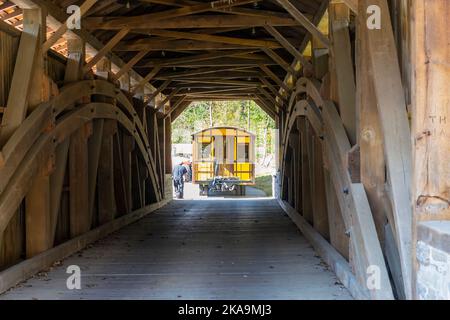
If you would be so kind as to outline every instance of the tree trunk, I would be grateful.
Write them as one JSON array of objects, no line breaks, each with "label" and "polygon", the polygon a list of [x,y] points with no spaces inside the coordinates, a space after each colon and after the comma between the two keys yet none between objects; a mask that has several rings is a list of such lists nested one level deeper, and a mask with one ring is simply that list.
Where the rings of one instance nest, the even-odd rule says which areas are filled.
[{"label": "tree trunk", "polygon": [[212,110],[212,104],[213,103],[209,102],[209,113],[210,123],[210,127],[214,126],[213,125]]}]

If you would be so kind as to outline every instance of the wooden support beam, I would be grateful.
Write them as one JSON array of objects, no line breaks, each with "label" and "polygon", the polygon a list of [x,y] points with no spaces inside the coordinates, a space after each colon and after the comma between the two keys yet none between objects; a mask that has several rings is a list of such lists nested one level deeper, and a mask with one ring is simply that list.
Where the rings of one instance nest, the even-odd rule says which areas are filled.
[{"label": "wooden support beam", "polygon": [[88,138],[92,133],[92,128],[89,124],[82,127],[71,136],[69,151],[69,179],[70,213],[70,236],[75,237],[89,231],[91,227],[91,222],[89,212],[88,170],[88,146],[87,142]]},{"label": "wooden support beam", "polygon": [[386,267],[386,263],[383,256],[367,198],[363,185],[359,183],[352,183],[347,169],[344,163],[344,160],[350,148],[350,143],[345,133],[345,129],[334,105],[330,102],[326,101],[323,106],[322,113],[324,124],[325,137],[324,148],[334,187],[347,232],[350,234],[353,264],[355,272],[361,284],[365,284],[369,275],[366,269],[371,265],[377,265],[380,269],[380,288],[370,290],[371,297],[378,299],[392,299],[393,295],[388,273]]},{"label": "wooden support beam", "polygon": [[218,73],[225,72],[232,72],[230,71],[252,74],[256,74],[259,72],[249,68],[253,67],[226,67],[222,68],[210,67],[205,67],[207,68],[202,68],[190,70],[179,72],[163,73],[158,76],[162,78],[160,79],[177,78],[190,77],[198,75],[213,76]]},{"label": "wooden support beam", "polygon": [[51,207],[49,167],[53,166],[53,164],[49,162],[46,166],[42,167],[34,178],[29,191],[26,197],[26,220],[25,224],[26,228],[26,257],[29,258],[47,250],[52,247],[53,241],[51,231]]},{"label": "wooden support beam", "polygon": [[[165,162],[164,160],[165,165],[164,178],[166,174],[167,174],[171,175],[173,167],[172,166],[172,145],[171,141],[172,137],[171,122],[170,114],[168,117],[163,119],[164,123],[164,147],[165,153],[164,151]],[[166,183],[164,187],[167,187]]]},{"label": "wooden support beam", "polygon": [[95,197],[97,188],[97,176],[99,165],[100,155],[102,144],[103,129],[104,123],[104,119],[98,119],[93,122],[93,132],[91,137],[89,138],[88,143],[88,189],[89,193],[88,197],[89,201],[89,216],[91,222],[93,218]]},{"label": "wooden support beam", "polygon": [[[215,41],[187,40],[185,39],[155,40],[151,38],[143,38],[132,41],[125,41],[117,45],[114,49],[114,51],[138,51],[147,49],[154,51],[207,51],[230,50],[254,50],[260,46],[255,46],[255,44],[262,44],[258,42],[256,43],[252,42],[247,45],[239,44],[234,44]],[[282,48],[282,46],[277,42],[270,42],[270,48]]]},{"label": "wooden support beam", "polygon": [[114,76],[115,79],[118,79],[127,72],[137,63],[146,55],[151,51],[149,50],[143,50],[139,52],[122,67]]},{"label": "wooden support beam", "polygon": [[181,88],[177,88],[173,90],[172,91],[169,95],[167,95],[158,105],[157,103],[156,109],[161,112],[164,112],[164,107],[166,103],[172,99],[175,95],[176,94],[181,90]]},{"label": "wooden support beam", "polygon": [[311,131],[309,122],[305,116],[297,118],[297,127],[300,133],[300,137],[301,141],[300,144],[301,152],[299,160],[301,164],[301,181],[302,189],[302,213],[304,218],[312,224],[313,224],[313,208],[312,203],[311,184],[312,182],[310,176],[310,165],[309,167],[311,154],[310,149],[310,138],[311,140],[310,131]]},{"label": "wooden support beam", "polygon": [[279,79],[277,75],[270,70],[266,65],[262,64],[258,64],[258,67],[265,73],[279,86],[285,90],[285,92],[289,92],[290,90],[284,82]]},{"label": "wooden support beam", "polygon": [[349,258],[349,237],[345,225],[343,218],[343,215],[340,209],[338,200],[333,186],[331,180],[330,174],[327,168],[324,173],[325,182],[326,200],[329,224],[330,242],[335,249],[344,257],[348,260]]},{"label": "wooden support beam", "polygon": [[[396,224],[395,234],[400,254],[406,299],[412,298],[411,275],[412,229],[411,185],[412,149],[409,124],[396,49],[390,18],[388,14],[389,8],[386,0],[371,0],[370,4],[377,4],[385,14],[381,20],[381,29],[367,30],[367,38],[374,88],[377,99],[377,105],[383,134],[386,162],[388,170],[387,174],[389,178],[391,202]],[[360,5],[366,8],[370,1],[360,0]]]},{"label": "wooden support beam", "polygon": [[0,10],[5,10],[5,11],[9,9],[13,8],[17,5],[15,3],[8,1],[6,1],[0,5]]},{"label": "wooden support beam", "polygon": [[384,233],[388,217],[392,226],[396,223],[391,214],[386,211],[389,207],[388,200],[388,196],[386,192],[386,166],[384,153],[382,132],[379,114],[376,106],[377,102],[373,86],[373,82],[370,76],[372,73],[370,64],[367,58],[369,54],[367,44],[366,36],[367,28],[365,19],[358,19],[357,24],[357,37],[356,41],[357,59],[356,63],[357,91],[356,102],[358,118],[359,130],[357,137],[360,150],[360,169],[361,183],[364,185],[372,212],[380,243],[384,245],[385,236]]},{"label": "wooden support beam", "polygon": [[294,76],[296,75],[296,73],[294,69],[282,58],[274,51],[272,49],[268,48],[263,48],[262,50],[275,62],[283,68],[288,73]]},{"label": "wooden support beam", "polygon": [[166,117],[172,113],[174,111],[184,102],[185,102],[185,101],[187,97],[185,94],[184,96],[183,96],[172,105],[171,106],[169,110],[166,114],[165,117]]},{"label": "wooden support beam", "polygon": [[15,8],[12,12],[8,13],[7,13],[0,18],[1,20],[6,21],[16,18],[22,15],[22,9],[18,8]]},{"label": "wooden support beam", "polygon": [[213,52],[202,54],[188,56],[186,57],[170,59],[164,59],[156,60],[152,59],[152,61],[148,63],[138,66],[141,67],[158,67],[156,66],[165,67],[169,67],[182,66],[194,62],[204,61],[222,58],[226,57],[230,57],[248,54],[255,52],[255,48],[254,50],[245,50],[233,51],[229,50],[225,51]]},{"label": "wooden support beam", "polygon": [[[242,87],[259,87],[261,83],[253,81],[235,80],[207,80],[207,81],[200,79],[196,80],[178,79],[177,79],[172,80],[176,82],[189,83],[204,83],[208,85],[214,85],[214,83],[217,87],[221,87],[221,85],[237,86]],[[166,80],[169,81],[173,81],[171,80]]]},{"label": "wooden support beam", "polygon": [[85,57],[85,42],[81,39],[77,37],[71,37],[67,39],[67,51],[68,49],[66,69],[64,81],[67,83],[76,81],[80,79],[82,75],[82,67],[84,63]]},{"label": "wooden support beam", "polygon": [[263,28],[265,28],[267,32],[273,36],[282,46],[300,62],[306,70],[307,69],[312,70],[313,66],[311,64],[293,45],[280,33],[272,26],[268,25],[267,25]]},{"label": "wooden support beam", "polygon": [[127,201],[128,206],[127,210],[131,210],[132,205],[133,201],[132,188],[132,152],[135,148],[133,136],[127,134],[123,134],[122,139],[122,155],[123,175],[125,194]]},{"label": "wooden support beam", "polygon": [[124,28],[140,28],[148,21],[163,20],[201,13],[209,11],[213,9],[219,9],[230,8],[234,6],[243,5],[256,2],[261,0],[245,0],[223,1],[219,0],[214,2],[202,3],[197,5],[173,9],[160,12],[146,14],[138,16],[127,17],[109,18],[108,20],[98,19],[101,25],[96,27],[105,28],[115,28],[119,29]]},{"label": "wooden support beam", "polygon": [[[45,54],[56,42],[58,40],[65,34],[68,29],[67,26],[67,20],[66,22],[61,24],[60,26],[43,45],[42,53]],[[81,17],[98,1],[96,0],[85,0],[82,5],[81,3],[80,9],[80,13]]]},{"label": "wooden support beam", "polygon": [[[55,26],[54,30],[55,29],[59,28],[60,24],[65,22],[67,19],[67,13],[60,7],[51,1],[49,0],[13,0],[12,2],[18,3],[22,7],[36,7],[34,8],[42,7],[46,9],[48,14],[49,19],[47,19],[48,23]],[[74,34],[81,38],[84,42],[89,44],[95,50],[100,51],[104,47],[103,43],[93,36],[84,28],[80,30],[71,30]],[[108,55],[112,63],[113,63],[120,68],[125,64],[118,56],[113,53],[111,53]],[[143,78],[133,70],[129,71],[131,77],[138,82]],[[150,88],[150,85],[147,86]]]},{"label": "wooden support beam", "polygon": [[14,132],[20,125],[25,118],[28,107],[28,97],[32,83],[35,57],[39,49],[39,44],[41,25],[39,9],[24,9],[24,26],[18,50],[17,57],[6,107],[4,111],[0,128],[0,147],[4,145]]},{"label": "wooden support beam", "polygon": [[358,0],[342,0],[351,10],[353,13],[358,14]]},{"label": "wooden support beam", "polygon": [[327,37],[322,34],[320,30],[297,9],[289,0],[276,0],[287,12],[307,30],[315,37],[324,45],[328,48],[330,47],[330,43]]},{"label": "wooden support beam", "polygon": [[278,102],[277,102],[275,98],[268,93],[264,88],[260,87],[258,87],[258,91],[262,93],[275,107],[276,105],[277,112],[280,107],[282,110],[282,105]]},{"label": "wooden support beam", "polygon": [[206,90],[199,88],[201,89],[193,90],[183,89],[183,92],[181,93],[176,94],[175,96],[182,96],[186,95],[187,96],[201,94],[210,94],[219,93],[240,94],[245,94],[241,91],[244,91],[248,92],[252,90],[254,90],[246,87],[237,88],[235,87],[227,87],[229,88],[217,89],[212,89]]},{"label": "wooden support beam", "polygon": [[313,226],[325,239],[329,240],[330,236],[329,227],[329,220],[328,218],[326,193],[323,158],[322,141],[316,132],[313,137],[312,153],[311,155],[312,161],[311,161],[313,177],[310,182],[312,186],[311,190],[313,213]]},{"label": "wooden support beam", "polygon": [[417,224],[421,221],[450,220],[450,202],[449,195],[450,185],[449,176],[450,170],[449,166],[450,108],[450,94],[448,88],[448,84],[450,80],[449,69],[448,59],[450,56],[448,28],[448,21],[450,13],[448,2],[442,0],[434,1],[427,0],[414,4],[413,39],[413,59],[412,64],[417,68],[413,76],[411,93],[412,97],[412,135],[414,140],[413,153],[413,190],[414,217]]},{"label": "wooden support beam", "polygon": [[165,185],[165,174],[166,166],[165,162],[166,158],[165,141],[165,132],[166,134],[165,126],[167,118],[166,119],[160,118],[158,112],[155,112],[155,116],[157,127],[157,146],[159,161],[159,175],[161,182],[161,190],[157,191],[164,195]]},{"label": "wooden support beam", "polygon": [[56,233],[58,218],[59,213],[61,204],[61,197],[63,192],[64,180],[66,173],[67,164],[69,149],[70,139],[66,139],[56,147],[55,154],[55,167],[50,177],[50,204],[51,222],[50,239],[49,239],[51,246],[53,246]]},{"label": "wooden support beam", "polygon": [[98,193],[99,225],[102,225],[114,219],[117,212],[114,187],[114,171],[113,138],[117,131],[117,123],[115,120],[107,119],[104,123],[98,172]]},{"label": "wooden support beam", "polygon": [[[267,24],[274,26],[298,26],[298,22],[291,18],[273,16],[269,17],[243,16],[239,16],[227,14],[219,14],[215,15],[189,15],[189,16],[158,20],[150,19],[144,21],[138,25],[133,25],[132,30],[161,29],[185,29],[200,28],[204,29],[225,28],[241,28],[262,27]],[[122,28],[117,25],[106,25],[102,20],[102,18],[88,18],[83,19],[83,26],[88,29],[96,30],[100,29],[109,30],[107,29],[118,30]]]},{"label": "wooden support beam", "polygon": [[150,30],[150,34],[177,39],[184,39],[221,43],[240,45],[244,46],[262,48],[277,48],[279,47],[278,43],[273,41],[267,40],[260,40],[239,38],[213,35],[174,31],[164,30],[160,30],[156,29],[154,30]]},{"label": "wooden support beam", "polygon": [[123,133],[119,129],[118,132],[113,138],[114,174],[114,187],[117,209],[118,214],[123,214],[129,211],[128,195],[126,189],[126,179],[124,166],[123,153],[122,149],[123,149],[122,141],[121,137]]},{"label": "wooden support beam", "polygon": [[[223,71],[218,68],[216,72],[211,72],[210,74],[206,74],[189,77],[178,77],[174,76],[170,77],[166,77],[162,74],[156,77],[156,79],[161,80],[173,79],[173,80],[177,79],[182,80],[207,80],[205,81],[212,80],[222,79],[231,80],[239,80],[251,78],[259,78],[260,73],[253,71]],[[272,87],[274,85],[269,83]],[[264,78],[264,76],[261,77]]]},{"label": "wooden support beam", "polygon": [[119,31],[113,38],[109,40],[107,44],[83,67],[83,74],[87,73],[90,69],[94,66],[106,55],[107,55],[110,50],[123,38],[127,35],[130,30],[131,29],[125,28]]},{"label": "wooden support beam", "polygon": [[144,206],[143,180],[141,176],[139,159],[136,152],[132,152],[132,175],[131,179],[132,183],[132,192],[131,190],[132,198],[132,203],[131,207],[133,211],[136,208],[140,208]]},{"label": "wooden support beam", "polygon": [[148,100],[151,101],[160,93],[167,88],[170,83],[173,81],[171,80],[167,80],[163,82],[160,87],[159,87],[152,93],[148,96]]},{"label": "wooden support beam", "polygon": [[[66,175],[67,162],[68,158],[70,139],[66,139],[57,146],[55,152],[55,168],[50,178],[51,211],[51,244],[53,245],[56,233],[57,221],[61,203],[61,196],[63,191],[64,179]],[[64,78],[64,82],[67,83],[73,82],[79,80],[81,76],[81,68],[84,62],[85,52],[85,44],[83,40],[77,37],[71,37],[67,39],[68,54]]]},{"label": "wooden support beam", "polygon": [[285,97],[280,94],[279,91],[274,88],[274,87],[268,80],[261,76],[259,76],[258,79],[260,79],[260,80],[264,86],[266,86],[273,94],[281,99],[281,101],[285,102]]},{"label": "wooden support beam", "polygon": [[336,82],[340,114],[344,124],[347,134],[352,145],[356,144],[356,108],[355,104],[356,90],[354,75],[352,56],[352,48],[350,38],[350,32],[348,26],[349,21],[347,19],[349,15],[348,9],[345,4],[338,4],[330,4],[330,15],[331,33],[333,44],[331,51],[334,61],[333,65],[335,70]]},{"label": "wooden support beam", "polygon": [[176,120],[176,119],[185,109],[189,107],[192,102],[193,101],[183,101],[179,106],[170,113],[172,122]]},{"label": "wooden support beam", "polygon": [[265,112],[273,119],[275,119],[275,117],[276,113],[274,112],[272,108],[270,108],[268,104],[264,101],[264,99],[258,96],[257,95],[254,99],[253,97],[254,102]]},{"label": "wooden support beam", "polygon": [[136,86],[131,89],[131,93],[134,94],[143,86],[151,80],[161,69],[161,67],[159,66],[155,66],[152,70],[152,71],[147,74]]},{"label": "wooden support beam", "polygon": [[[444,250],[448,253],[448,228],[450,217],[450,152],[450,93],[447,86],[450,82],[449,61],[450,54],[449,41],[449,25],[450,9],[448,1],[444,0],[431,1],[427,0],[413,2],[410,7],[411,39],[411,65],[415,67],[412,74],[411,89],[412,130],[411,134],[413,142],[412,197],[411,202],[413,209],[413,294],[412,299],[424,299],[418,284],[422,277],[423,284],[428,274],[438,280],[444,274],[434,269],[419,257],[421,251],[416,248],[419,240],[426,242],[425,247],[433,246],[432,252],[444,252],[439,250]],[[437,288],[443,288],[436,294],[445,297],[445,287],[448,283],[448,279],[438,284]],[[440,236],[434,236],[440,233],[429,232],[432,225],[442,229]],[[431,289],[425,297],[430,298]],[[422,229],[425,236],[420,236]]]}]

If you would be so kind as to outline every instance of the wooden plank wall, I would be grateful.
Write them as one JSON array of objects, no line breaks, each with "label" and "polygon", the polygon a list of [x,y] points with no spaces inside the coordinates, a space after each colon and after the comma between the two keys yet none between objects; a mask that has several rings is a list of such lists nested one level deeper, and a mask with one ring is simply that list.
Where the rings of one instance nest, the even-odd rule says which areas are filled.
[{"label": "wooden plank wall", "polygon": [[[2,118],[4,109],[6,105],[8,98],[9,89],[11,85],[15,62],[19,45],[20,36],[20,32],[1,21],[0,22],[1,29],[0,30],[0,119]],[[3,240],[0,234],[0,266],[10,265],[18,261],[23,253],[24,247],[24,236],[25,232],[24,227],[24,220],[25,218],[22,204],[20,208],[14,216],[5,230],[3,236]]]},{"label": "wooden plank wall", "polygon": [[[367,259],[374,259],[385,272],[386,297],[412,298],[412,230],[411,173],[412,153],[410,123],[412,110],[421,115],[423,111],[411,109],[410,102],[423,103],[425,83],[412,87],[413,71],[411,43],[410,38],[412,31],[411,3],[403,0],[332,1],[329,6],[329,33],[332,41],[328,50],[317,45],[317,41],[312,42],[313,60],[316,79],[310,77],[303,81],[300,75],[293,93],[297,97],[290,106],[286,116],[281,118],[282,136],[279,141],[282,149],[280,196],[320,233],[347,260],[363,289],[367,278]],[[374,4],[382,10],[381,29],[369,30],[366,25],[367,7]],[[441,83],[443,72],[436,71],[435,83]],[[297,120],[300,125],[298,129],[301,139],[297,137],[297,128],[291,127]],[[327,54],[329,58],[328,66],[321,63]],[[337,106],[338,116],[328,112]],[[326,212],[326,219],[318,217],[319,212]],[[446,109],[446,101],[441,99],[439,105]],[[446,190],[445,182],[440,184],[439,191]],[[374,293],[370,292],[371,298],[382,298]],[[307,127],[322,127],[311,132]],[[411,97],[412,91],[417,93],[415,101]],[[326,195],[321,199],[315,199],[321,193]],[[445,52],[437,59],[445,60]],[[444,170],[440,176],[448,176]],[[325,208],[319,206],[323,203],[327,204]],[[377,250],[377,256],[370,255]],[[442,42],[446,43],[444,33]],[[424,80],[418,75],[419,82]],[[435,122],[432,126],[442,125]],[[445,119],[445,112],[440,119]]]},{"label": "wooden plank wall", "polygon": [[[85,45],[78,40],[69,40],[69,60],[50,51],[45,57],[45,64],[40,65],[44,80],[41,89],[45,94],[41,96],[43,103],[37,103],[33,110],[26,113],[23,121],[0,148],[0,240],[0,271],[21,261],[37,256],[53,247],[57,252],[62,244],[112,223],[122,216],[127,217],[124,221],[132,221],[134,212],[146,213],[142,208],[167,203],[172,197],[171,188],[164,189],[164,184],[171,186],[165,173],[166,151],[170,152],[170,126],[165,132],[163,118],[159,119],[146,111],[147,107],[142,100],[130,98],[113,83],[103,80],[96,80],[90,83],[82,78],[80,72],[83,62]],[[2,24],[0,31],[0,95],[1,107],[0,120],[4,121],[3,114],[15,69],[15,57],[21,55],[18,51],[21,33]],[[86,74],[84,79],[110,79],[110,70],[99,68],[100,75]],[[108,68],[107,62],[103,68]]]},{"label": "wooden plank wall", "polygon": [[[427,299],[449,299],[449,270],[445,273],[438,265],[448,265],[450,224],[450,94],[449,86],[450,80],[449,64],[450,56],[450,39],[448,30],[450,11],[449,1],[443,0],[425,0],[415,2],[411,8],[412,40],[411,44],[412,50],[411,61],[415,68],[412,77],[411,98],[413,150],[413,176],[412,205],[414,209],[413,222],[413,254],[414,298]],[[438,253],[447,259],[433,259],[439,257]],[[431,252],[428,257],[420,252]],[[431,278],[436,279],[434,283],[427,281]],[[439,231],[433,233],[433,226]]]}]

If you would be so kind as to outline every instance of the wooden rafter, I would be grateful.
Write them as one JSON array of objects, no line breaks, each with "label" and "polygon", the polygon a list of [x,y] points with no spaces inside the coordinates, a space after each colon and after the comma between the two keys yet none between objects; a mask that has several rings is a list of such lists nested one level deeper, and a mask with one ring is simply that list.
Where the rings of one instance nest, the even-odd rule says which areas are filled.
[{"label": "wooden rafter", "polygon": [[84,66],[83,71],[85,73],[87,72],[98,62],[106,55],[107,55],[112,48],[124,37],[128,34],[129,30],[125,28],[119,31],[99,52]]},{"label": "wooden rafter", "polygon": [[160,20],[180,17],[190,15],[206,12],[213,9],[228,8],[235,6],[253,3],[261,0],[248,0],[222,1],[218,0],[208,3],[202,3],[197,5],[185,7],[137,16],[127,17],[121,17],[111,18],[104,22],[102,18],[98,19],[100,22],[97,27],[104,28],[114,28],[118,29],[125,28],[142,28],[142,25],[151,20]]},{"label": "wooden rafter", "polygon": [[[43,45],[43,53],[47,52],[56,42],[59,39],[63,36],[66,32],[68,28],[67,25],[67,20],[66,22],[61,24],[60,26],[52,35]],[[98,1],[96,0],[85,0],[81,6],[80,7],[80,13],[81,17]]]},{"label": "wooden rafter", "polygon": [[272,26],[267,25],[265,28],[280,44],[302,64],[305,68],[312,69],[312,65],[285,37]]},{"label": "wooden rafter", "polygon": [[177,39],[187,39],[192,40],[213,42],[231,44],[253,47],[268,48],[275,48],[279,47],[276,42],[268,40],[264,40],[244,39],[235,37],[215,36],[217,35],[200,34],[185,32],[174,31],[164,30],[150,30],[149,33],[155,35]]},{"label": "wooden rafter", "polygon": [[327,37],[322,34],[318,28],[297,9],[289,0],[276,0],[286,11],[306,29],[315,37],[326,47],[330,47],[330,43]]},{"label": "wooden rafter", "polygon": [[[133,25],[133,30],[159,29],[200,28],[239,28],[244,27],[248,28],[255,27],[262,27],[267,24],[274,26],[299,26],[298,22],[291,18],[285,17],[276,17],[242,16],[234,15],[220,14],[218,15],[198,15],[179,17],[171,19],[155,20],[147,20],[138,25]],[[103,23],[101,18],[88,17],[83,20],[82,25],[88,29],[121,29],[121,27],[114,25],[106,25]]]},{"label": "wooden rafter", "polygon": [[146,55],[151,51],[148,50],[143,50],[139,52],[122,67],[114,76],[117,80],[118,79],[123,75],[126,73],[137,63]]}]

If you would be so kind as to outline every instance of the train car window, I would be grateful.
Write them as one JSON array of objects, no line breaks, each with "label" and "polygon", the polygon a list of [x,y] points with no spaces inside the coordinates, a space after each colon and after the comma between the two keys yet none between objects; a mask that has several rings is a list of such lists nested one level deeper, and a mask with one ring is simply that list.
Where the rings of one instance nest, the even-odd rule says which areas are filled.
[{"label": "train car window", "polygon": [[226,148],[225,146],[226,154],[226,163],[231,164],[233,164],[235,159],[235,138],[234,134],[226,137]]},{"label": "train car window", "polygon": [[198,153],[198,158],[201,159],[210,159],[211,155],[212,143],[211,139],[206,139],[203,137],[199,137],[198,146],[199,146]]},{"label": "train car window", "polygon": [[237,161],[240,162],[248,162],[249,160],[250,150],[249,143],[238,143],[237,146]]},{"label": "train car window", "polygon": [[222,135],[215,135],[214,137],[213,135],[214,143],[214,157],[218,164],[219,163],[223,163],[224,161],[224,139]]},{"label": "train car window", "polygon": [[211,143],[209,142],[205,143],[204,141],[201,145],[201,151],[200,158],[204,159],[208,159],[210,157],[211,147]]}]

